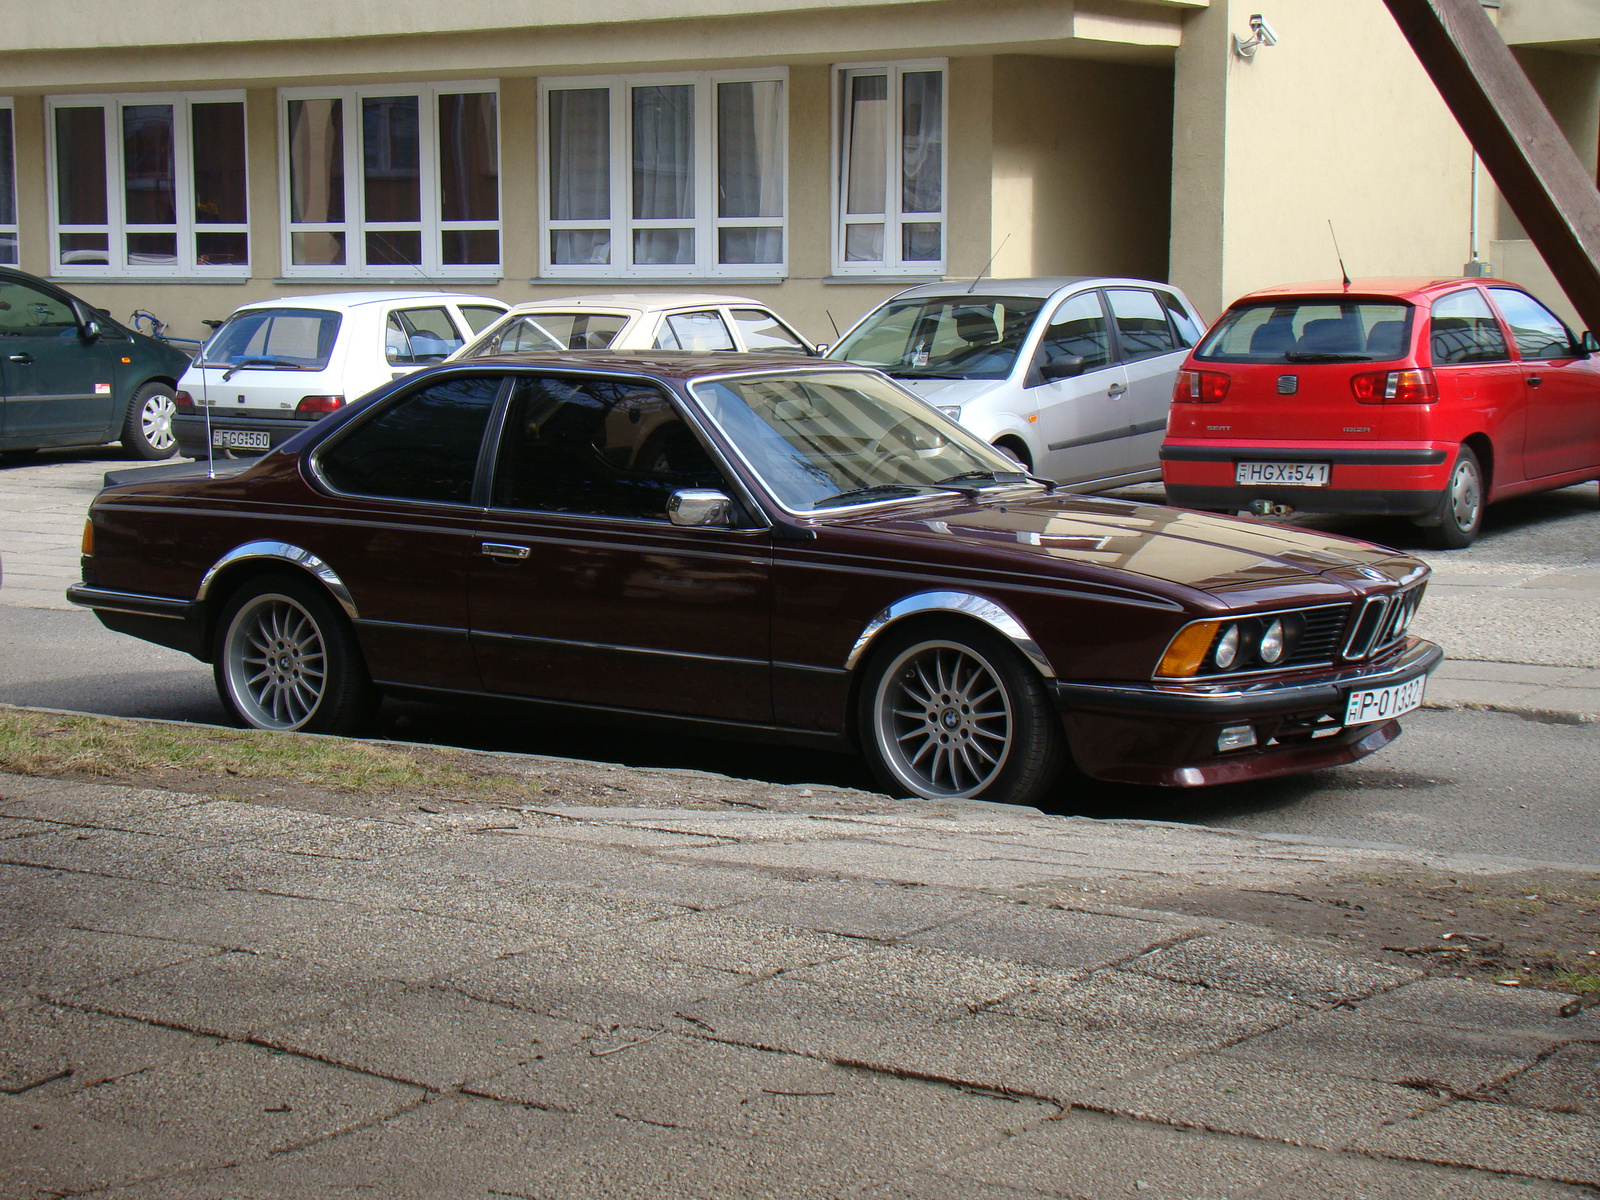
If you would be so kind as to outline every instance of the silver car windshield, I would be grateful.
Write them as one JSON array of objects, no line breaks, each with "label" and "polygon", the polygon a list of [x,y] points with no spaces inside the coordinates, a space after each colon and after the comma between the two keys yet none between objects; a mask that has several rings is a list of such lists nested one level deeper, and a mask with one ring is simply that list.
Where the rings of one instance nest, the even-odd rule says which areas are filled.
[{"label": "silver car windshield", "polygon": [[899,378],[999,379],[1009,377],[1032,323],[1045,302],[1043,298],[961,295],[950,297],[911,298],[887,303],[870,315],[827,354],[829,358],[877,368]]},{"label": "silver car windshield", "polygon": [[268,308],[238,312],[229,317],[207,341],[197,359],[202,366],[242,366],[303,370],[322,370],[327,366],[341,323],[341,314],[327,310],[284,308]]},{"label": "silver car windshield", "polygon": [[801,513],[936,493],[1027,482],[1016,464],[921,402],[880,378],[866,373],[832,372],[815,374],[733,378],[695,382],[692,389],[706,411],[778,501],[791,512]]}]

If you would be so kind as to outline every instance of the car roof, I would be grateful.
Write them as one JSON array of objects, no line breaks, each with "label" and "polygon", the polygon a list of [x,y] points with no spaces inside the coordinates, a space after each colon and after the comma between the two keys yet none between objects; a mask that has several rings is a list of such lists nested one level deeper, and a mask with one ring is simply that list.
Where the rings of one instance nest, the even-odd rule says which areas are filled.
[{"label": "car roof", "polygon": [[235,311],[280,307],[305,307],[346,310],[372,304],[382,304],[415,300],[487,301],[501,307],[505,302],[481,295],[433,290],[397,290],[393,291],[360,291],[279,297],[243,304]]},{"label": "car roof", "polygon": [[595,351],[533,351],[510,353],[453,361],[444,365],[451,368],[476,368],[486,366],[531,366],[640,374],[680,380],[719,375],[734,375],[768,371],[794,371],[817,372],[872,370],[855,364],[790,353],[770,352],[680,351],[619,352],[599,350]]},{"label": "car roof", "polygon": [[642,312],[657,311],[682,307],[700,307],[730,305],[752,306],[770,310],[770,306],[749,297],[707,293],[620,293],[586,294],[520,303],[511,309],[512,313],[564,310],[574,308],[618,308]]},{"label": "car roof", "polygon": [[1057,276],[1053,277],[987,278],[979,280],[951,280],[914,286],[896,294],[895,298],[956,296],[970,293],[990,296],[1005,295],[1047,298],[1059,291],[1087,286],[1111,286],[1116,285],[1157,286],[1168,291],[1179,292],[1173,285],[1157,281],[1123,277],[1089,276]]},{"label": "car roof", "polygon": [[1424,299],[1440,292],[1477,282],[1504,284],[1504,281],[1457,276],[1398,276],[1394,277],[1365,277],[1351,280],[1348,285],[1341,279],[1312,281],[1268,287],[1244,294],[1234,301],[1233,305],[1264,299],[1283,297],[1319,297],[1323,296],[1388,297],[1410,300]]}]

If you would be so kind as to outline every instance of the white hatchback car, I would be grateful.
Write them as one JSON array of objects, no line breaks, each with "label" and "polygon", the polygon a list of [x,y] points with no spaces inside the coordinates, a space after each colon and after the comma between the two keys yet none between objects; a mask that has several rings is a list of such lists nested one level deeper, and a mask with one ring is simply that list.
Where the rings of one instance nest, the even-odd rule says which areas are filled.
[{"label": "white hatchback car", "polygon": [[1204,329],[1187,297],[1172,285],[1128,278],[1074,277],[946,282],[919,286],[897,294],[862,317],[826,355],[879,369],[1034,472],[1080,491],[1096,490],[1160,478],[1159,454],[1178,369]]},{"label": "white hatchback car", "polygon": [[385,383],[442,360],[508,311],[504,303],[486,297],[439,292],[407,291],[342,293],[284,298],[241,306],[218,327],[179,382],[173,428],[181,454],[204,458],[208,442],[214,451],[263,453],[304,429],[307,424]]},{"label": "white hatchback car", "polygon": [[766,306],[750,298],[711,294],[658,293],[585,295],[520,304],[451,358],[460,359],[527,351],[609,350],[614,351],[682,350],[697,351],[783,351],[815,355],[812,344]]}]

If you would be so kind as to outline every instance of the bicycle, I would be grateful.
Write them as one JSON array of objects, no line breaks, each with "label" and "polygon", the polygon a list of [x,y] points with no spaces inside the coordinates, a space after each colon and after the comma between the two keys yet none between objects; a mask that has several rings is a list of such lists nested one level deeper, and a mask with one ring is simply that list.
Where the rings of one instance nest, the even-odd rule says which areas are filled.
[{"label": "bicycle", "polygon": [[197,356],[204,344],[202,340],[178,337],[167,334],[168,324],[146,310],[138,309],[131,314],[130,323],[135,331],[174,347],[188,354],[191,359]]}]

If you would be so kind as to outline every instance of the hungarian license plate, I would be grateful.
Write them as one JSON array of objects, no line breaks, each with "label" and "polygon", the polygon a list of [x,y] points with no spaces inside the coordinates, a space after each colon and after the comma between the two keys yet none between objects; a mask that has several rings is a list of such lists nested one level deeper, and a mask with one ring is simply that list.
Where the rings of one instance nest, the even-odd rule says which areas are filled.
[{"label": "hungarian license plate", "polygon": [[1295,462],[1241,462],[1236,465],[1236,482],[1240,485],[1264,485],[1323,487],[1328,486],[1330,469],[1329,463]]},{"label": "hungarian license plate", "polygon": [[1343,723],[1348,727],[1389,719],[1418,708],[1422,703],[1427,676],[1423,675],[1405,683],[1374,690],[1353,690],[1348,699]]},{"label": "hungarian license plate", "polygon": [[261,431],[214,430],[212,436],[212,445],[219,448],[270,449],[270,434]]}]

